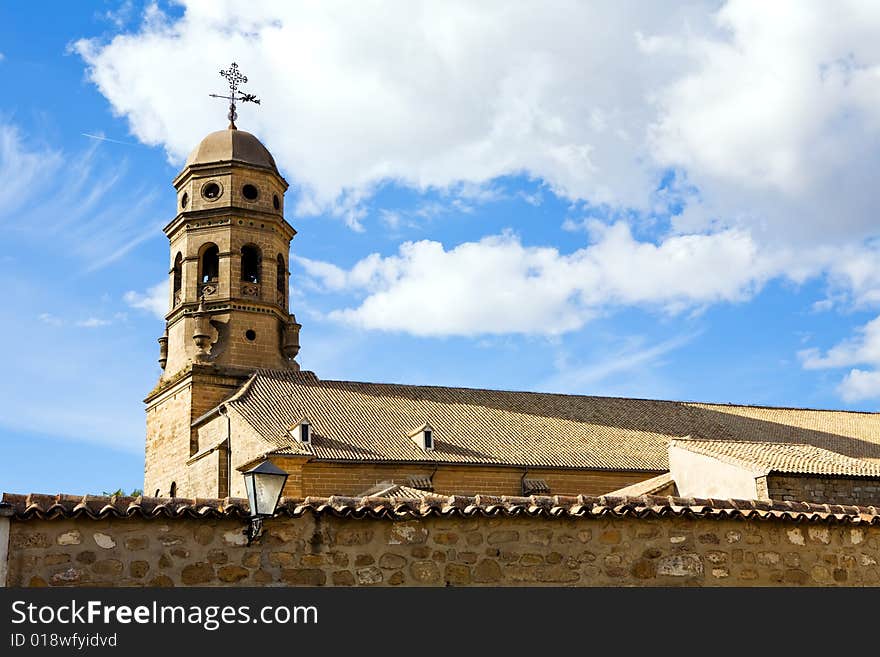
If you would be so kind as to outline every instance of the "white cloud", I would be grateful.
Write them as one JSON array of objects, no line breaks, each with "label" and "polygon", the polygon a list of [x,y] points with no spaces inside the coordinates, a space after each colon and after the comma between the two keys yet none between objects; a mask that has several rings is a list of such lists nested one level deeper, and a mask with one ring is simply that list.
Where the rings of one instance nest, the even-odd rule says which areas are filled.
[{"label": "white cloud", "polygon": [[124,28],[127,23],[135,17],[135,9],[133,0],[124,0],[113,9],[105,11],[103,14],[99,14],[101,18],[110,22],[118,29]]},{"label": "white cloud", "polygon": [[545,382],[539,389],[555,390],[578,393],[586,389],[595,390],[599,384],[606,384],[611,379],[625,375],[628,380],[643,380],[648,372],[662,363],[663,357],[691,342],[696,336],[691,334],[678,336],[655,344],[645,345],[645,340],[640,337],[626,339],[621,346],[597,361],[586,364],[571,363],[567,354],[562,353],[556,363],[558,373]]},{"label": "white cloud", "polygon": [[395,256],[369,255],[347,270],[328,263],[299,259],[306,272],[329,290],[362,292],[367,295],[357,307],[333,311],[329,317],[366,328],[403,331],[418,335],[462,335],[505,333],[557,334],[577,329],[599,310],[610,305],[648,305],[672,313],[717,302],[748,300],[769,277],[779,274],[780,266],[775,260],[761,255],[748,235],[734,230],[710,235],[673,236],[658,245],[635,241],[625,223],[594,227],[595,244],[566,255],[553,248],[524,246],[514,234],[504,234],[458,245],[448,251],[437,241],[406,242]]},{"label": "white cloud", "polygon": [[40,321],[51,326],[62,326],[64,322],[62,319],[50,313],[42,313],[37,317]]},{"label": "white cloud", "polygon": [[129,183],[126,158],[106,159],[98,142],[79,152],[64,152],[44,146],[24,136],[16,125],[5,122],[0,118],[0,214],[0,220],[23,236],[39,242],[41,248],[46,248],[47,238],[63,234],[63,239],[48,239],[49,246],[60,246],[64,256],[73,256],[82,261],[87,271],[95,271],[115,262],[144,240],[155,237],[162,222],[156,216],[157,191],[136,183],[128,188],[134,191],[120,199],[113,196],[119,185]]},{"label": "white cloud", "polygon": [[74,46],[88,64],[91,78],[143,143],[162,145],[178,165],[204,134],[206,116],[222,128],[224,108],[206,95],[222,86],[216,72],[233,52],[264,104],[244,108],[240,124],[263,137],[289,175],[301,185],[300,211],[330,211],[361,230],[362,203],[383,180],[394,180],[419,188],[470,184],[479,189],[500,175],[525,172],[566,197],[650,212],[671,199],[653,192],[667,167],[677,168],[679,183],[670,191],[688,204],[675,226],[686,233],[718,225],[744,225],[756,238],[817,243],[873,233],[876,225],[873,183],[880,171],[880,152],[874,146],[880,133],[880,6],[866,1],[696,2],[671,6],[631,2],[601,4],[560,1],[551,7],[529,2],[411,2],[391,7],[380,3],[218,3],[184,0],[181,18],[171,18],[151,4],[140,29],[108,40],[81,40]]},{"label": "white cloud", "polygon": [[146,292],[142,293],[134,291],[128,291],[123,296],[123,300],[131,307],[147,311],[153,314],[157,319],[163,319],[168,309],[169,298],[168,297],[168,281],[163,281],[149,288]]},{"label": "white cloud", "polygon": [[837,389],[841,396],[844,400],[851,403],[868,399],[875,399],[880,398],[880,372],[876,371],[867,371],[854,368],[846,375],[840,384]]},{"label": "white cloud", "polygon": [[0,179],[3,183],[0,187],[0,217],[10,217],[31,199],[39,194],[42,180],[52,178],[63,162],[62,154],[50,148],[28,144],[17,127],[11,124],[0,121]]},{"label": "white cloud", "polygon": [[[151,4],[141,27],[108,40],[82,40],[74,46],[89,66],[89,76],[142,143],[161,145],[178,165],[205,132],[206,116],[222,128],[224,109],[206,95],[223,87],[215,72],[234,54],[264,104],[242,108],[239,124],[261,136],[299,191],[299,213],[329,212],[362,231],[366,204],[380,183],[390,180],[419,189],[474,189],[474,202],[459,195],[439,206],[380,214],[388,229],[453,210],[467,212],[501,175],[523,174],[558,195],[608,209],[611,216],[637,220],[683,206],[657,244],[635,241],[621,223],[603,232],[588,221],[567,220],[564,229],[589,233],[596,243],[567,256],[552,248],[526,247],[507,235],[445,249],[436,242],[407,243],[395,257],[367,256],[350,270],[303,259],[302,266],[330,289],[361,291],[363,302],[332,315],[361,326],[434,335],[507,332],[552,333],[579,328],[598,309],[615,304],[648,304],[672,311],[750,298],[768,279],[781,276],[796,282],[826,274],[829,296],[815,308],[880,306],[880,248],[864,240],[877,235],[876,184],[880,167],[880,5],[863,1],[781,0],[777,2],[608,3],[485,1],[412,2],[392,6],[370,2],[279,3],[257,0],[245,4],[184,0],[182,18],[171,18]],[[862,334],[823,353],[801,355],[805,367],[835,367],[868,347]],[[865,372],[853,369],[840,390],[865,390]],[[657,185],[672,169],[675,179],[658,192]]]},{"label": "white cloud", "polygon": [[445,187],[464,182],[479,186],[501,175],[527,171],[564,195],[647,209],[658,175],[645,146],[644,134],[656,111],[645,102],[646,88],[669,77],[668,63],[639,51],[636,32],[676,31],[684,19],[694,26],[707,22],[708,15],[691,7],[673,8],[633,3],[607,5],[562,2],[553,9],[524,2],[414,2],[389,6],[378,3],[213,3],[186,1],[181,19],[171,19],[153,7],[139,32],[120,34],[109,41],[81,40],[74,46],[88,64],[91,78],[142,142],[164,146],[178,165],[204,134],[206,117],[214,116],[216,128],[224,128],[224,107],[206,95],[223,87],[217,71],[233,55],[251,80],[248,89],[260,94],[262,106],[241,108],[240,126],[261,135],[291,178],[303,185],[302,210],[336,209],[354,227],[361,225],[351,206],[385,179],[419,187]]},{"label": "white cloud", "polygon": [[76,326],[84,328],[97,328],[109,325],[112,322],[109,320],[93,317],[88,318],[77,322]]},{"label": "white cloud", "polygon": [[819,349],[813,348],[803,350],[798,353],[804,369],[838,369],[851,367],[855,365],[866,365],[875,369],[864,369],[853,367],[843,378],[837,388],[838,392],[845,401],[850,402],[880,398],[880,344],[880,316],[856,330],[856,336],[846,339],[829,349],[823,354]]},{"label": "white cloud", "polygon": [[[112,320],[95,317],[88,317],[88,318],[74,322],[73,325],[80,328],[98,328],[112,324]],[[37,317],[40,321],[51,326],[60,327],[65,325],[66,321],[62,318],[50,313],[42,313]],[[125,321],[126,317],[124,313],[114,313],[114,319]]]},{"label": "white cloud", "polygon": [[818,369],[839,368],[859,364],[869,364],[880,365],[880,316],[858,329],[856,337],[845,340],[830,349],[824,354],[814,348],[803,350],[799,353],[804,369]]},{"label": "white cloud", "polygon": [[647,45],[651,56],[684,56],[687,63],[656,96],[658,115],[650,130],[653,153],[658,162],[684,169],[689,183],[697,186],[703,205],[685,213],[678,226],[683,230],[703,229],[714,218],[742,222],[789,241],[837,241],[876,232],[874,181],[880,166],[880,152],[875,145],[880,134],[880,49],[876,34],[880,27],[880,7],[875,3],[854,0],[836,3],[794,0],[766,3],[735,0],[726,3],[714,17],[717,28]]}]

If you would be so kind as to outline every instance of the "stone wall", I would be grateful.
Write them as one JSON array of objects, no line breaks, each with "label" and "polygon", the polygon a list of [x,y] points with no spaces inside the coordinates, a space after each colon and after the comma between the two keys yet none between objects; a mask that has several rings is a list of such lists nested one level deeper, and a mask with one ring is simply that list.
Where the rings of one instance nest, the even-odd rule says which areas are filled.
[{"label": "stone wall", "polygon": [[791,476],[772,475],[767,476],[767,493],[769,498],[781,500],[801,500],[817,503],[862,505],[860,506],[880,505],[880,482],[876,479],[833,477]]},{"label": "stone wall", "polygon": [[880,524],[857,525],[832,522],[796,522],[780,519],[746,520],[675,517],[633,518],[486,516],[421,517],[416,519],[354,518],[309,512],[299,517],[280,517],[267,522],[264,535],[257,544],[247,547],[242,531],[246,521],[237,518],[171,519],[162,517],[34,519],[11,519],[7,580],[10,586],[260,586],[264,585],[381,586],[499,586],[522,585],[607,586],[848,586],[877,585],[880,580]]},{"label": "stone wall", "polygon": [[[200,365],[194,365],[181,374],[180,379],[170,383],[165,383],[147,397],[146,421],[145,480],[144,492],[150,495],[169,495],[172,482],[178,496],[205,496],[216,497],[225,493],[217,476],[218,469],[205,468],[203,463],[195,468],[188,467],[188,461],[200,447],[190,423],[229,397],[247,378],[242,373]],[[225,420],[217,425],[218,430],[225,430]]]}]

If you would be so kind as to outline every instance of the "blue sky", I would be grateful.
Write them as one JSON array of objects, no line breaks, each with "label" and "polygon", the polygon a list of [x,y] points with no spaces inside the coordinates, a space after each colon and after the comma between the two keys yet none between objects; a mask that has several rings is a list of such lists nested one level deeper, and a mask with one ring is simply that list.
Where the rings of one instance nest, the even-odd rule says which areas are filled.
[{"label": "blue sky", "polygon": [[0,326],[7,375],[0,382],[0,490],[80,493],[140,487],[143,469],[143,396],[155,384],[168,255],[162,227],[176,212],[171,180],[202,135],[225,126],[225,108],[206,94],[224,90],[216,70],[237,59],[264,104],[242,108],[239,126],[257,134],[271,150],[290,184],[287,218],[299,232],[292,245],[292,308],[303,325],[300,363],[320,377],[741,403],[875,410],[880,393],[880,276],[875,189],[880,160],[879,10],[859,3],[707,3],[658,5],[558,3],[552,12],[529,3],[337,3],[58,3],[51,20],[29,3],[0,4],[0,70],[6,91],[0,101],[0,263],[6,294]]}]

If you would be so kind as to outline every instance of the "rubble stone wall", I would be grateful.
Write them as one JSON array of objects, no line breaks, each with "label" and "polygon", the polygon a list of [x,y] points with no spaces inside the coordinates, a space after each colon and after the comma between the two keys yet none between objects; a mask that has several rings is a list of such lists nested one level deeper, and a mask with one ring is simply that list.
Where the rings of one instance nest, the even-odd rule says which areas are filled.
[{"label": "rubble stone wall", "polygon": [[242,532],[246,521],[236,519],[86,518],[10,520],[8,578],[9,586],[250,586],[259,585],[322,586],[491,586],[534,585],[567,586],[874,586],[880,582],[880,526],[782,520],[738,520],[672,517],[646,518],[436,517],[400,521],[381,518],[342,518],[327,514],[308,513],[300,517],[280,517],[266,522],[264,535],[249,548]]}]

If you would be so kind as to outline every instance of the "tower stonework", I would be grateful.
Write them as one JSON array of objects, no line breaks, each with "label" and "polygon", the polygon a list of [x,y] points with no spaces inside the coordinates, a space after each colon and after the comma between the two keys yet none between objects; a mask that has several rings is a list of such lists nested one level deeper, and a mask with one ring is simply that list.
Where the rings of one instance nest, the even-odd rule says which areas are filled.
[{"label": "tower stonework", "polygon": [[[284,195],[288,186],[270,153],[255,136],[232,126],[210,134],[195,148],[173,183],[177,193],[177,216],[163,229],[170,242],[169,303],[165,330],[159,341],[162,374],[156,388],[146,397],[147,417],[145,495],[203,495],[197,476],[210,462],[211,478],[225,483],[228,475],[224,445],[199,445],[191,425],[194,420],[229,397],[257,369],[298,370],[299,325],[289,310],[289,248],[296,231],[284,218]],[[206,462],[190,468],[207,448],[218,453]]]}]

